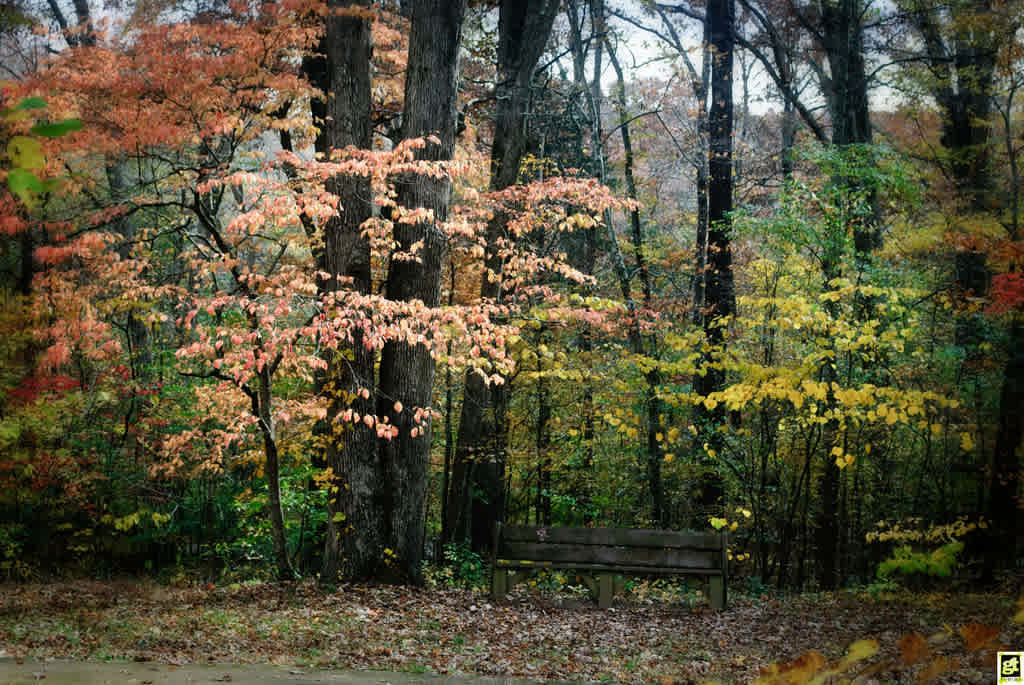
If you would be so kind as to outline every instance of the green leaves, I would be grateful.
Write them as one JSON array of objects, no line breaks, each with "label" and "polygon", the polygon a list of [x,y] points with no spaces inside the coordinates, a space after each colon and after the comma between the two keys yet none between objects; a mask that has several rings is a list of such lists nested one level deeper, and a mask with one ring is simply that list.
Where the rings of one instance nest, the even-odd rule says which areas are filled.
[{"label": "green leaves", "polygon": [[24,99],[16,105],[14,109],[25,110],[45,108],[47,105],[46,101],[40,97],[30,97]]},{"label": "green leaves", "polygon": [[82,125],[80,120],[76,118],[72,118],[56,123],[42,124],[38,124],[30,130],[34,135],[51,138],[60,137],[68,133],[82,129]]},{"label": "green leaves", "polygon": [[[31,135],[13,135],[6,146],[7,157],[11,168],[8,173],[8,188],[26,206],[31,208],[36,203],[38,196],[56,189],[63,180],[59,178],[44,180],[37,174],[46,169],[46,158],[39,138],[56,138],[81,129],[83,125],[79,119],[74,118],[56,122],[35,124],[30,130]],[[26,118],[32,110],[47,108],[47,102],[42,97],[30,97],[22,100],[13,107],[0,110],[0,121],[9,122]]]},{"label": "green leaves", "polygon": [[15,168],[10,171],[8,175],[8,185],[12,193],[16,196],[27,206],[33,206],[36,195],[44,193],[44,188],[43,184],[32,172],[25,169]]}]

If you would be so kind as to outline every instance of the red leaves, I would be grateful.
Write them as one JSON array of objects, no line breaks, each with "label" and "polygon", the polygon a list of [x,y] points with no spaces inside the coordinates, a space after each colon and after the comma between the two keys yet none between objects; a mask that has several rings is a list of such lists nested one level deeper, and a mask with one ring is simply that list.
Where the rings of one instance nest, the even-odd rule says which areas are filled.
[{"label": "red leaves", "polygon": [[997,313],[1024,309],[1024,274],[1017,271],[995,275],[992,280],[992,286],[990,311]]},{"label": "red leaves", "polygon": [[40,398],[51,394],[59,396],[79,389],[80,385],[77,380],[69,376],[57,374],[59,375],[36,375],[24,377],[17,386],[8,391],[7,397],[12,406],[18,407],[30,404]]}]

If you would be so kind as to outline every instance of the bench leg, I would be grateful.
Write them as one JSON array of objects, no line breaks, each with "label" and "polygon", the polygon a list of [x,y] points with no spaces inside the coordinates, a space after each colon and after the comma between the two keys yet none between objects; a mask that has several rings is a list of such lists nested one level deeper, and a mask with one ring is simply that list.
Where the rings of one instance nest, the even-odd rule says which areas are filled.
[{"label": "bench leg", "polygon": [[611,606],[613,593],[613,576],[608,573],[601,573],[598,578],[599,592],[599,608],[606,609]]},{"label": "bench leg", "polygon": [[721,610],[725,609],[725,585],[723,576],[712,576],[709,578],[711,607],[716,610]]},{"label": "bench leg", "polygon": [[508,593],[508,570],[504,568],[495,568],[492,573],[491,594],[493,599],[501,599]]}]

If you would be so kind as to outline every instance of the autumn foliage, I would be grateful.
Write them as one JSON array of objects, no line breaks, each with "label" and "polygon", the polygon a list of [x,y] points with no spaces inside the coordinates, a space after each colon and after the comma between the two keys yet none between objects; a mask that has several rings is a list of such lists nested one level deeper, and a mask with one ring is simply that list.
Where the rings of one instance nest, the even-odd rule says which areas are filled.
[{"label": "autumn foliage", "polygon": [[[477,512],[474,540],[450,540],[449,557],[477,555],[495,518],[534,524],[729,529],[732,571],[753,593],[857,584],[927,588],[1011,572],[1018,509],[1024,265],[1017,215],[1018,49],[1000,48],[986,77],[990,121],[973,142],[956,146],[940,73],[906,66],[894,80],[909,103],[875,118],[888,141],[832,139],[838,118],[797,122],[792,92],[780,111],[744,112],[731,150],[735,211],[716,213],[709,244],[705,194],[707,155],[699,73],[686,50],[672,58],[689,79],[619,81],[620,92],[605,95],[600,66],[610,54],[620,71],[626,25],[650,32],[667,49],[688,15],[655,6],[594,17],[603,3],[568,3],[517,111],[524,149],[509,185],[495,183],[497,50],[478,2],[468,8],[450,155],[437,133],[405,135],[410,26],[398,4],[279,2],[230,3],[192,17],[159,5],[114,24],[46,38],[61,46],[0,90],[4,190],[0,191],[0,513],[0,575],[22,579],[57,571],[176,570],[206,574],[317,575],[329,529],[355,536],[335,502],[355,479],[327,455],[368,435],[376,488],[366,501],[398,511],[403,496],[382,485],[411,454],[376,456],[401,444],[422,447],[421,509],[379,526],[451,536],[449,512]],[[322,111],[334,94],[312,77],[332,18],[371,24],[369,146],[332,146],[333,120]],[[862,640],[836,659],[813,654],[764,674],[765,682],[792,682],[857,673],[886,646]],[[347,210],[336,192],[357,187],[367,212],[348,238],[369,256],[366,274],[328,273],[323,256]],[[911,633],[898,643],[903,667],[944,670],[932,639]],[[394,287],[395,277],[437,259],[436,304]],[[430,385],[412,402],[406,376],[381,381],[382,369],[405,353],[429,370]],[[459,445],[459,411],[484,396],[489,436]],[[380,576],[413,578],[394,543],[367,552]],[[939,14],[947,44],[978,17]],[[978,624],[960,635],[968,652],[987,648],[994,639]],[[747,17],[803,31],[777,8]],[[731,302],[709,302],[704,285],[729,281]],[[806,70],[823,59],[812,51],[791,56]],[[992,180],[990,196],[969,185],[971,178]]]}]

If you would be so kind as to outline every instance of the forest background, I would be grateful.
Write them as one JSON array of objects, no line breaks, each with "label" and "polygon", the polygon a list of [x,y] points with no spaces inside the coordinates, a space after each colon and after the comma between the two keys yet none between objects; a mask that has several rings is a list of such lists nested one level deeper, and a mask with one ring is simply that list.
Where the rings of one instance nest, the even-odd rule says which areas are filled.
[{"label": "forest background", "polygon": [[0,4],[4,76],[0,130],[5,139],[0,251],[0,570],[7,579],[132,572],[221,580],[261,577],[409,581],[480,580],[494,522],[728,530],[735,583],[747,589],[825,589],[876,582],[926,585],[953,574],[990,583],[1015,570],[1024,397],[1024,250],[1019,227],[1023,7],[1011,1],[794,2],[614,3],[599,0],[466,2],[142,2],[99,5]]}]

